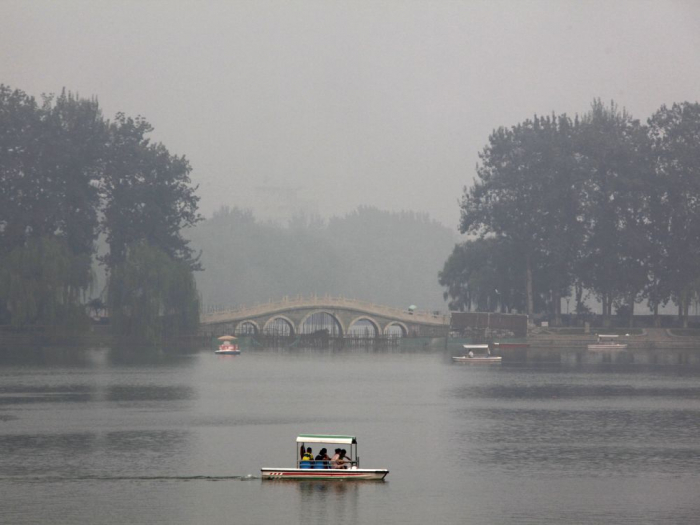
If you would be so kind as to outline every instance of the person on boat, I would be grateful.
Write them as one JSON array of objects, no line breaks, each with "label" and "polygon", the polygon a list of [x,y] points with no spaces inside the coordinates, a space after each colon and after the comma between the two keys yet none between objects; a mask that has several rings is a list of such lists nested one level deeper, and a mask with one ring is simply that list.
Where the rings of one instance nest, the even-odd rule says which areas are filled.
[{"label": "person on boat", "polygon": [[336,447],[334,456],[331,458],[330,463],[331,468],[335,469],[340,467],[337,465],[339,465],[338,461],[340,457],[341,449]]},{"label": "person on boat", "polygon": [[[317,463],[316,468],[327,468],[329,467],[329,463],[330,458],[327,453],[327,449],[326,448],[322,448],[319,453],[315,458],[315,460]],[[318,462],[321,462],[321,466],[319,466]]]},{"label": "person on boat", "polygon": [[311,447],[308,447],[305,452],[302,456],[301,461],[302,468],[313,468],[314,466],[314,458]]},{"label": "person on boat", "polygon": [[344,448],[340,452],[339,457],[337,461],[337,465],[339,465],[335,468],[344,469],[348,469],[349,467],[350,462],[349,458],[346,457],[347,452]]},{"label": "person on boat", "polygon": [[474,356],[474,355],[473,351],[470,350],[468,354],[469,359],[470,358],[473,358]]}]

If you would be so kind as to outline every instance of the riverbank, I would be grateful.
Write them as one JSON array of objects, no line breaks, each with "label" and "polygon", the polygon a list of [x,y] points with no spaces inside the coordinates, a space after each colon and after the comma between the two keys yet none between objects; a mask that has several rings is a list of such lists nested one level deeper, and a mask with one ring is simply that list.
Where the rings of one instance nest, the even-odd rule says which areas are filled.
[{"label": "riverbank", "polygon": [[[512,348],[504,347],[498,349],[494,353],[503,357],[503,363],[539,363],[575,365],[580,364],[607,364],[676,365],[700,365],[700,331],[675,329],[645,328],[626,332],[622,330],[609,330],[608,333],[617,333],[620,337],[620,341],[628,344],[625,350],[588,350],[588,345],[596,341],[596,331],[590,333],[569,329],[537,329],[529,333],[527,337],[513,342],[524,343],[528,346]],[[460,355],[465,352],[462,345],[473,341],[461,338],[448,340],[447,348],[450,355]],[[607,333],[601,329],[599,333]]]},{"label": "riverbank", "polygon": [[539,328],[528,333],[527,341],[531,346],[540,348],[565,347],[571,349],[586,349],[587,345],[595,342],[598,333],[617,334],[621,342],[626,343],[630,351],[641,350],[649,350],[700,349],[700,330],[664,328],[618,329],[600,329],[586,333],[580,333],[572,332],[566,329],[543,329]]}]

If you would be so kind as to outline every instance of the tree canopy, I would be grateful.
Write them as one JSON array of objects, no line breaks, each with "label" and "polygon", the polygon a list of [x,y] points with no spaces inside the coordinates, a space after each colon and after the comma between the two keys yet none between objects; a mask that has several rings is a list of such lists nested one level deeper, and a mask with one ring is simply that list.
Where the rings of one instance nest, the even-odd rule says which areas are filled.
[{"label": "tree canopy", "polygon": [[110,248],[103,261],[111,275],[121,272],[131,250],[143,245],[159,251],[175,265],[184,265],[190,270],[198,268],[197,258],[182,235],[182,230],[195,224],[200,218],[197,212],[198,198],[189,178],[191,167],[185,157],[173,155],[160,143],[151,143],[147,136],[153,129],[146,120],[118,114],[113,122],[104,119],[96,99],[85,99],[63,89],[59,96],[43,95],[41,102],[19,90],[0,84],[0,322],[20,325],[65,323],[67,316],[84,307],[85,295],[92,281],[91,261],[96,255],[95,241],[102,232]]},{"label": "tree canopy", "polygon": [[700,236],[700,104],[674,104],[670,109],[664,106],[643,125],[612,102],[609,106],[595,99],[589,112],[573,119],[564,114],[532,118],[514,126],[495,130],[481,153],[475,183],[463,191],[460,230],[491,243],[479,246],[475,239],[455,248],[439,277],[452,304],[464,308],[482,304],[473,299],[481,292],[472,280],[478,265],[490,260],[495,267],[503,267],[500,261],[491,261],[505,243],[514,249],[496,257],[516,257],[506,268],[498,271],[489,287],[507,289],[514,274],[520,275],[518,288],[526,297],[521,309],[530,314],[545,308],[556,321],[561,313],[561,298],[576,288],[577,310],[583,311],[583,289],[590,291],[602,301],[604,317],[610,318],[613,305],[633,311],[635,302],[645,297],[653,309],[674,299],[681,308],[681,315],[687,317],[687,306],[700,281]]}]

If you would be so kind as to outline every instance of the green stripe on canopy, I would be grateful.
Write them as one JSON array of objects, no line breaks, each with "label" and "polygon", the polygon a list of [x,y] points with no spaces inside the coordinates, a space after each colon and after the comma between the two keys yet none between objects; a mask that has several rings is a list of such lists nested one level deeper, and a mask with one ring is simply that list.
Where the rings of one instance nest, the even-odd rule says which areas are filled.
[{"label": "green stripe on canopy", "polygon": [[317,443],[340,444],[352,444],[357,442],[355,436],[341,435],[332,435],[310,434],[300,434],[295,441],[298,443]]}]

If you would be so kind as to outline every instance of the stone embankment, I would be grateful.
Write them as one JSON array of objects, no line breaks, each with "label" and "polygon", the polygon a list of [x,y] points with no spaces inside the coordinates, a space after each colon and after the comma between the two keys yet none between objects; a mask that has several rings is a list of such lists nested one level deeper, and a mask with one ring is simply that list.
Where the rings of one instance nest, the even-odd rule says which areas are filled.
[{"label": "stone embankment", "polygon": [[[622,334],[619,338],[619,342],[628,344],[628,350],[681,349],[700,349],[700,337],[673,335],[669,329],[661,328],[644,328],[641,333]],[[593,330],[588,334],[570,334],[558,333],[555,329],[551,330],[536,328],[528,333],[527,340],[531,347],[548,348],[586,349],[588,344],[596,343],[596,333],[606,333],[605,329]]]}]

